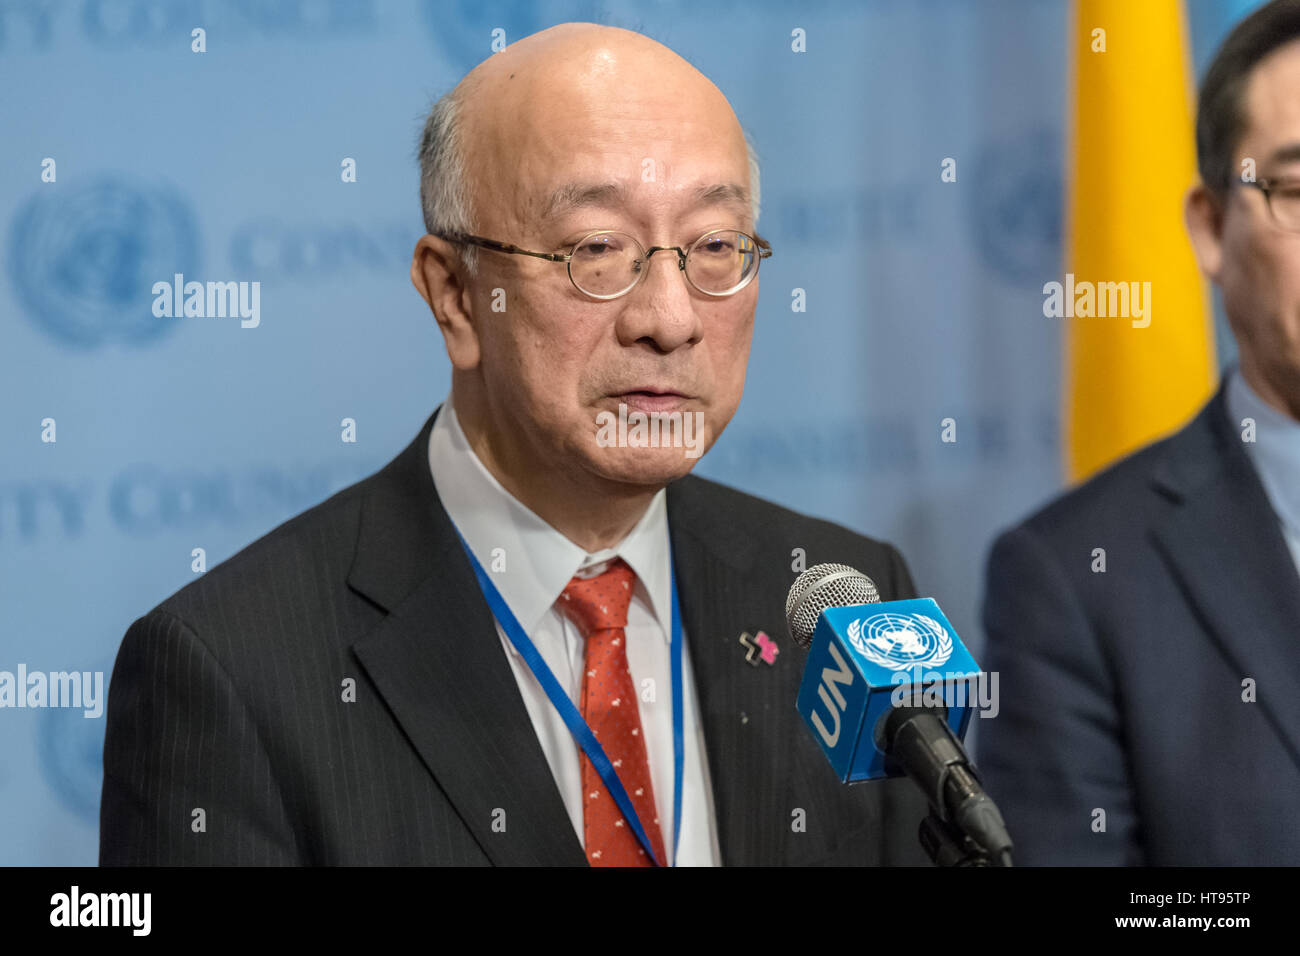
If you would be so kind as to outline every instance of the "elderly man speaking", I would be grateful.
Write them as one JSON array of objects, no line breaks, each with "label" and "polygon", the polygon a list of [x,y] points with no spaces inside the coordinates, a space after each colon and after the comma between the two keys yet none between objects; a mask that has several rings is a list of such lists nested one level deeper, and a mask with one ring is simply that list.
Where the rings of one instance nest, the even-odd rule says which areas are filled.
[{"label": "elderly man speaking", "polygon": [[452,368],[452,391],[408,448],[382,470],[284,524],[134,622],[122,643],[110,687],[101,829],[101,863],[653,865],[924,863],[916,835],[925,805],[906,780],[851,788],[840,785],[794,708],[803,660],[768,635],[784,635],[783,606],[799,555],[857,566],[876,581],[885,600],[914,596],[907,566],[892,547],[688,474],[732,419],[742,395],[765,243],[756,233],[758,171],[729,102],[709,80],[670,50],[632,31],[567,23],[523,39],[479,65],[434,106],[420,143],[421,191],[428,234],[417,242],[410,275],[441,329]]}]

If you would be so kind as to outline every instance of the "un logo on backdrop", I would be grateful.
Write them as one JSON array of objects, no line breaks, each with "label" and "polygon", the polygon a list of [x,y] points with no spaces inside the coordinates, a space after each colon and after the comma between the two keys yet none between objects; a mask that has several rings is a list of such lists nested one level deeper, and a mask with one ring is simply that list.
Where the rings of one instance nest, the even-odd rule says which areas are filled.
[{"label": "un logo on backdrop", "polygon": [[1060,130],[1036,127],[1019,136],[988,143],[976,157],[971,180],[979,187],[967,189],[969,224],[973,241],[987,267],[1010,282],[1037,287],[1044,275],[1056,274],[1060,270],[1062,185],[1060,170]]},{"label": "un logo on backdrop", "polygon": [[69,347],[88,350],[112,343],[145,345],[165,334],[176,323],[157,319],[152,313],[152,282],[170,279],[175,272],[198,272],[197,229],[189,204],[172,191],[154,184],[136,184],[117,177],[104,177],[83,186],[44,185],[18,211],[12,227],[8,259],[13,286],[30,319],[47,334]]},{"label": "un logo on backdrop", "polygon": [[103,772],[103,751],[106,723],[104,719],[86,719],[81,709],[49,708],[40,713],[37,734],[38,760],[48,784],[62,804],[70,811],[88,823],[98,822]]}]

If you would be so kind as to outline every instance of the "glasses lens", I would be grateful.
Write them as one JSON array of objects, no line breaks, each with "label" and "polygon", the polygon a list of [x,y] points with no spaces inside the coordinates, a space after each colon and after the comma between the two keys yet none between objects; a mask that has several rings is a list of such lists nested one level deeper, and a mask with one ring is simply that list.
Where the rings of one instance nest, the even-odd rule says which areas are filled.
[{"label": "glasses lens", "polygon": [[688,278],[699,290],[712,294],[726,294],[736,291],[749,282],[757,271],[760,259],[758,248],[751,237],[739,231],[723,230],[707,234],[694,244],[687,256],[686,267]]},{"label": "glasses lens", "polygon": [[1288,182],[1276,186],[1271,190],[1269,198],[1272,211],[1279,225],[1286,229],[1294,231],[1300,231],[1300,182]]},{"label": "glasses lens", "polygon": [[614,232],[603,232],[586,237],[575,247],[569,265],[572,280],[583,292],[595,297],[612,297],[625,292],[637,282],[644,252],[637,241],[628,235]]}]

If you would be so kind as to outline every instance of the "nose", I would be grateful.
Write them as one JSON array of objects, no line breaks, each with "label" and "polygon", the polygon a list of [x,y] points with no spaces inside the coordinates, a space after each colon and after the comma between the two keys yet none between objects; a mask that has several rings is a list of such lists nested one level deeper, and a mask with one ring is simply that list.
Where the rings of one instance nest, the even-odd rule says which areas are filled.
[{"label": "nose", "polygon": [[[660,353],[668,353],[702,338],[703,328],[684,271],[684,260],[674,247],[652,247],[641,262],[642,276],[639,283],[625,298],[627,305],[619,317],[618,332],[622,344],[629,345],[644,341]],[[655,269],[657,252],[667,253],[659,258],[668,261]]]}]

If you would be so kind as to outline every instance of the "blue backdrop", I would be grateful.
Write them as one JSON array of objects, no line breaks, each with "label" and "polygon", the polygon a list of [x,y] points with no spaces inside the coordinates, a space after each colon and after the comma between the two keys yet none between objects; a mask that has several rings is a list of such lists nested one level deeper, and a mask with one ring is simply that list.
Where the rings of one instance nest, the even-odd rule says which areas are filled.
[{"label": "blue backdrop", "polygon": [[[192,549],[205,548],[209,568],[285,519],[382,466],[408,442],[449,387],[448,363],[434,321],[408,281],[409,255],[422,230],[414,142],[428,106],[490,52],[494,29],[511,41],[557,22],[588,19],[641,30],[694,62],[729,98],[763,162],[761,231],[777,252],[764,266],[747,391],[736,419],[696,472],[898,543],[917,577],[979,654],[978,605],[984,557],[993,534],[1059,489],[1060,328],[1042,316],[1042,284],[1060,272],[1067,4],[1040,0],[827,2],[487,2],[38,0],[0,4],[0,671],[102,671],[105,693],[118,643],[131,621],[192,578]],[[0,864],[95,863],[104,719],[52,709],[0,709]],[[260,281],[261,324],[245,330],[237,319],[154,319],[151,285],[178,272],[195,279]],[[1246,3],[1191,3],[1199,64]],[[939,442],[943,418],[957,420],[958,442]],[[340,442],[341,419],[356,419],[357,443]],[[207,53],[191,53],[192,28],[206,29]],[[957,183],[940,182],[943,159],[957,160]],[[356,159],[357,182],[340,181],[343,158]],[[807,312],[791,312],[792,289],[806,290]],[[791,52],[793,29],[806,30],[807,52]],[[55,420],[57,442],[41,441],[45,419]],[[54,160],[55,182],[42,181],[44,160]]]}]

